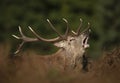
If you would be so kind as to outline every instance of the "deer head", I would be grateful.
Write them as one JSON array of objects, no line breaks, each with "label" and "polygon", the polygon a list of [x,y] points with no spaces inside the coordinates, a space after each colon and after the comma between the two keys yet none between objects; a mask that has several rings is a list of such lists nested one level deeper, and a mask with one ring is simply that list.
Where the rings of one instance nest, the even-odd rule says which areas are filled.
[{"label": "deer head", "polygon": [[64,48],[62,49],[66,50],[66,51],[67,54],[65,54],[70,56],[71,54],[71,56],[76,55],[80,55],[81,54],[82,55],[85,51],[85,49],[89,47],[89,46],[88,42],[90,29],[89,28],[90,24],[88,22],[88,28],[86,29],[81,33],[80,34],[80,30],[82,23],[82,19],[80,19],[80,23],[81,22],[79,27],[77,31],[76,32],[72,31],[71,30],[72,34],[73,35],[68,35],[66,38],[66,40],[62,40],[58,42],[55,42],[54,45],[60,48]]},{"label": "deer head", "polygon": [[[64,35],[61,35],[55,28],[52,24],[48,18],[47,21],[51,27],[58,35],[58,37],[51,39],[46,39],[38,35],[30,26],[28,27],[32,33],[33,33],[36,38],[31,38],[24,35],[20,26],[19,25],[19,30],[21,37],[15,36],[17,35],[11,35],[17,39],[23,40],[22,41],[22,42],[19,46],[17,50],[14,54],[16,54],[20,52],[20,50],[24,43],[29,42],[42,41],[50,43],[52,43],[56,46],[64,50],[65,54],[64,53],[65,57],[70,57],[74,64],[75,62],[76,57],[82,57],[83,53],[84,55],[85,49],[89,47],[88,41],[90,30],[90,25],[88,22],[88,27],[83,31],[82,32],[80,31],[82,24],[82,19],[80,19],[80,24],[76,32],[72,31],[71,32],[68,24],[68,21],[67,20],[63,18],[63,21],[66,23],[67,27],[66,31]],[[73,34],[70,34],[71,33]]]}]

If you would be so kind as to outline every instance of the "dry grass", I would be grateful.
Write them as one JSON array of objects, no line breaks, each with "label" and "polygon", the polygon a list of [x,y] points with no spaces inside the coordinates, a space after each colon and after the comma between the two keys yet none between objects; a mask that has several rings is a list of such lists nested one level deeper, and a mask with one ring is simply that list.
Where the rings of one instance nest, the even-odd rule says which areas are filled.
[{"label": "dry grass", "polygon": [[10,58],[10,45],[6,44],[1,44],[0,47],[0,83],[120,83],[120,48],[117,48],[110,52],[104,53],[103,57],[102,57],[98,60],[97,61],[93,61],[92,68],[87,72],[80,71],[76,73],[74,72],[70,72],[64,71],[60,72],[54,68],[53,68],[47,64],[49,66],[46,66],[46,63],[42,63],[45,61],[43,60],[41,61],[38,56],[38,55],[31,51],[27,51],[27,52],[20,54],[24,56],[18,57]]}]

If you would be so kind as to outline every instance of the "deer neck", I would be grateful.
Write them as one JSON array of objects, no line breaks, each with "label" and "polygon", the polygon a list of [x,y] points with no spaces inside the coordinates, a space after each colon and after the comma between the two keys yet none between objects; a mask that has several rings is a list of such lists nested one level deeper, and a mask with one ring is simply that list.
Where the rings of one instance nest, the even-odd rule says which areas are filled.
[{"label": "deer neck", "polygon": [[[77,64],[76,63],[80,62],[80,57],[81,59],[85,51],[81,48],[82,49],[78,48],[73,49],[75,50],[71,49],[67,50],[63,49],[61,49],[56,53],[58,54],[59,52],[59,57],[62,57],[64,60],[65,65],[69,66],[67,67],[75,68],[73,67]],[[80,63],[79,64],[80,66]]]}]

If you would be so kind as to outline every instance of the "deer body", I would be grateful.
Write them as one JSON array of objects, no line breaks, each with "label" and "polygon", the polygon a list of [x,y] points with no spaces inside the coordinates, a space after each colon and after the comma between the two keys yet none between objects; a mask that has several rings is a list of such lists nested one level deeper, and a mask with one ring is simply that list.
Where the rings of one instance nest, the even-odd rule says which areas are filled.
[{"label": "deer body", "polygon": [[21,27],[19,27],[19,32],[20,30],[21,37],[19,37],[15,35],[12,36],[18,39],[22,39],[23,41],[18,48],[18,50],[14,53],[15,55],[20,52],[20,50],[24,43],[29,42],[40,41],[49,42],[47,43],[52,43],[59,48],[61,49],[56,53],[48,56],[38,56],[41,58],[38,60],[42,61],[50,66],[56,65],[54,66],[59,66],[59,68],[68,69],[73,69],[77,66],[78,68],[78,65],[81,70],[82,66],[81,62],[80,62],[85,52],[85,49],[89,47],[88,41],[90,29],[89,28],[89,22],[88,24],[88,28],[86,29],[81,33],[80,34],[80,30],[82,21],[80,18],[80,25],[77,31],[76,32],[72,31],[72,35],[70,34],[70,30],[68,26],[68,21],[66,19],[62,19],[66,22],[67,26],[67,29],[65,33],[65,35],[62,35],[58,32],[57,31],[49,20],[47,19],[48,22],[52,28],[52,29],[60,36],[52,39],[47,39],[43,38],[36,33],[31,27],[29,27],[30,31],[37,37],[35,38],[26,37],[22,32]]}]

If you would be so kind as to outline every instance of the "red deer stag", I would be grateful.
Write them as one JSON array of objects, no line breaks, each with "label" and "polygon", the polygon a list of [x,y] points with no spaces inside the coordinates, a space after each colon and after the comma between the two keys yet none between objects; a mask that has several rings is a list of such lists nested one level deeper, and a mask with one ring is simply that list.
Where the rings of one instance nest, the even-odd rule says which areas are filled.
[{"label": "red deer stag", "polygon": [[[38,56],[43,58],[40,59],[41,62],[41,60],[45,61],[43,63],[47,62],[48,63],[52,65],[55,64],[60,67],[61,67],[62,65],[63,69],[69,68],[67,69],[73,69],[77,68],[82,69],[83,64],[82,66],[81,59],[79,58],[82,58],[85,52],[85,49],[89,47],[88,41],[90,30],[90,25],[88,22],[88,27],[83,31],[82,32],[80,31],[82,23],[82,19],[80,19],[80,24],[76,32],[72,31],[71,31],[70,30],[69,27],[68,22],[67,20],[63,18],[63,22],[64,20],[67,25],[67,28],[65,34],[63,35],[60,34],[55,28],[52,24],[48,18],[47,21],[51,27],[58,35],[58,37],[51,39],[46,39],[38,35],[30,26],[28,27],[32,33],[33,33],[36,38],[31,38],[24,35],[20,26],[19,25],[19,30],[21,37],[15,36],[17,35],[11,35],[17,39],[18,39],[22,40],[22,42],[15,53],[14,52],[15,56],[20,50],[24,43],[29,42],[43,41],[46,42],[51,43],[60,48],[60,50],[56,53],[49,56]],[[70,35],[70,32],[72,33]]]}]

